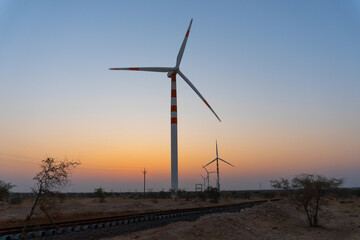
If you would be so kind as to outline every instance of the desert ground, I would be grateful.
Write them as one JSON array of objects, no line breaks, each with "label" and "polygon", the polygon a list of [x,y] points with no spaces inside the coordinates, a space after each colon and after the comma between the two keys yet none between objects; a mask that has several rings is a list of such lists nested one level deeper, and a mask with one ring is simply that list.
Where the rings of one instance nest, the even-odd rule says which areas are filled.
[{"label": "desert ground", "polygon": [[[176,222],[160,227],[104,239],[105,240],[144,239],[150,240],[161,239],[241,239],[253,240],[258,239],[271,240],[275,239],[298,240],[312,239],[323,240],[351,240],[360,239],[360,198],[334,198],[326,200],[326,204],[322,206],[319,217],[320,227],[309,227],[305,213],[301,207],[286,199],[278,202],[270,202],[238,212],[212,214],[199,217],[195,222]],[[61,221],[132,213],[139,212],[214,205],[248,201],[247,199],[231,198],[223,198],[216,204],[198,199],[192,199],[188,201],[184,199],[151,199],[116,197],[108,197],[104,203],[100,203],[98,198],[73,198],[61,200],[51,212],[51,216],[57,221]],[[28,199],[19,204],[10,204],[6,202],[0,202],[0,227],[22,225],[31,207],[32,199]],[[32,223],[48,223],[43,214],[38,209]]]},{"label": "desert ground", "polygon": [[325,206],[323,206],[319,217],[320,227],[309,227],[307,221],[305,214],[302,208],[286,200],[278,202],[268,202],[262,205],[234,213],[222,213],[202,216],[197,220],[193,222],[175,222],[163,227],[129,234],[116,237],[103,239],[104,240],[145,239],[147,240],[174,239],[216,239],[273,240],[277,239],[286,240],[356,240],[360,239],[360,198],[355,199],[336,199],[328,200]]},{"label": "desert ground", "polygon": [[[139,212],[187,208],[235,203],[240,202],[249,201],[246,199],[234,199],[228,198],[220,200],[219,203],[214,204],[207,201],[202,201],[199,199],[194,199],[187,201],[184,199],[177,199],[176,201],[172,199],[141,199],[115,197],[109,197],[101,204],[97,198],[72,198],[59,201],[55,207],[49,212],[54,221],[61,221],[81,219],[128,214]],[[27,199],[19,204],[10,204],[7,202],[0,202],[0,226],[3,227],[22,225],[27,215],[30,211],[33,200],[31,199]],[[32,219],[32,223],[48,223],[48,221],[38,207]],[[259,198],[253,198],[250,200],[256,200]]]}]

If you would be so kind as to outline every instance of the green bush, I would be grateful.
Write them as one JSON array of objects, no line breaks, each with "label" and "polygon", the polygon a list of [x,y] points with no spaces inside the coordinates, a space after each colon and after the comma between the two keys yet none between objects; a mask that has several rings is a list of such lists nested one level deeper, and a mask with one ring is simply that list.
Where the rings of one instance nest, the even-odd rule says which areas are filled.
[{"label": "green bush", "polygon": [[105,202],[105,197],[106,193],[104,189],[100,186],[99,188],[95,188],[94,192],[93,193],[95,197],[99,198],[99,201],[102,202],[100,203]]}]

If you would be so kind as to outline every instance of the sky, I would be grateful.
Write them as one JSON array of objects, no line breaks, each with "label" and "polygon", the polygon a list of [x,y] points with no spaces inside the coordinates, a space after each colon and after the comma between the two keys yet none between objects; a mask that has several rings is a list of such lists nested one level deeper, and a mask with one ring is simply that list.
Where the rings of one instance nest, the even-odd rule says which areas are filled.
[{"label": "sky", "polygon": [[[305,0],[299,1],[90,1],[0,0],[0,179],[15,184],[14,192],[29,191],[41,160],[47,157],[81,161],[81,165],[72,171],[72,184],[62,191],[92,191],[100,185],[108,191],[143,191],[143,168],[147,169],[147,188],[154,191],[170,189],[170,80],[165,73],[109,71],[109,67],[173,67],[191,18],[194,19],[180,69],[202,94],[222,120],[221,124],[188,85],[178,77],[178,93],[179,189],[194,190],[195,183],[202,183],[203,165],[215,158],[215,141],[218,141],[220,157],[233,164],[236,168],[220,163],[220,182],[223,190],[270,189],[269,180],[280,177],[288,178],[301,173],[314,173],[332,177],[345,177],[345,187],[360,187],[360,1]],[[215,187],[215,176],[211,175],[210,183]],[[210,170],[215,170],[215,165],[211,165]]]}]

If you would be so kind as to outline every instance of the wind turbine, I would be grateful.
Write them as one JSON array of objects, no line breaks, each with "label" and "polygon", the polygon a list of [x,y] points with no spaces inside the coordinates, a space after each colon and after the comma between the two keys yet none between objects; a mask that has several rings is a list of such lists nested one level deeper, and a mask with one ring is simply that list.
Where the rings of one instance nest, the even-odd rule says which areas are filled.
[{"label": "wind turbine", "polygon": [[205,188],[206,178],[202,175],[200,173],[200,175],[203,179],[203,181],[204,185],[203,183],[204,188],[203,188],[205,192]]},{"label": "wind turbine", "polygon": [[215,171],[209,172],[206,168],[204,165],[203,167],[207,173],[207,177],[206,177],[208,185],[208,189],[210,185],[209,184],[209,176],[211,173],[215,173]]},{"label": "wind turbine", "polygon": [[217,169],[217,186],[219,193],[220,191],[220,186],[219,171],[219,160],[224,162],[233,167],[235,167],[235,166],[222,159],[218,157],[218,151],[217,140],[216,142],[216,158],[204,166],[205,167],[212,163],[212,162],[216,161]]},{"label": "wind turbine", "polygon": [[195,92],[205,104],[213,113],[221,123],[220,119],[205,99],[201,94],[184,74],[179,69],[189,34],[191,27],[193,19],[191,21],[177,56],[176,63],[175,67],[140,67],[118,68],[109,68],[109,70],[123,70],[140,71],[161,72],[165,72],[170,79],[171,77],[171,189],[176,193],[178,189],[178,161],[177,124],[177,105],[176,82],[176,75],[179,74],[183,79]]}]

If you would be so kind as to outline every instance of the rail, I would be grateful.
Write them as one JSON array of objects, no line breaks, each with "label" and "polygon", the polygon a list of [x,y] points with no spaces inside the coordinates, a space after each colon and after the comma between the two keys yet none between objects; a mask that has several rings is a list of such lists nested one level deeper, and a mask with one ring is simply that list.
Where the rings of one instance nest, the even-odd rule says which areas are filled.
[{"label": "rail", "polygon": [[[241,209],[261,204],[270,201],[278,201],[283,198],[274,198],[269,200],[260,200],[229,204],[221,205],[216,205],[204,207],[193,208],[175,209],[159,211],[150,211],[139,213],[106,217],[92,218],[73,221],[65,221],[55,222],[56,229],[53,224],[44,224],[28,225],[26,232],[26,238],[42,237],[55,235],[58,234],[63,234],[64,232],[81,231],[89,229],[93,229],[107,227],[113,227],[119,225],[123,225],[141,222],[159,220],[167,218],[172,218],[193,215],[199,215],[223,211],[228,211]],[[0,228],[0,240],[5,240],[20,239],[21,233],[23,229],[23,226],[13,226],[15,227]]]}]

